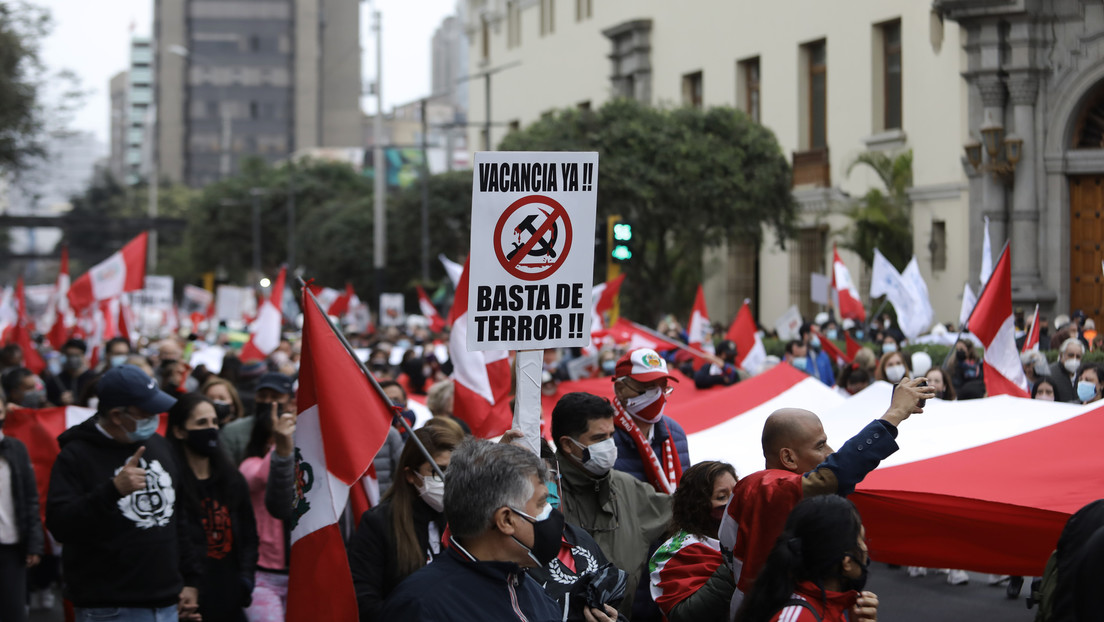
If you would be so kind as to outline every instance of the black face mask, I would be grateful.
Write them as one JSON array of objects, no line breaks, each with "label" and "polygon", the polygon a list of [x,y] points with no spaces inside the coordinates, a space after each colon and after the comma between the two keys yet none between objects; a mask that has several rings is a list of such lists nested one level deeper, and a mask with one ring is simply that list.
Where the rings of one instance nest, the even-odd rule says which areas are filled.
[{"label": "black face mask", "polygon": [[231,403],[221,402],[212,402],[218,419],[221,422],[225,421],[231,414],[233,405]]},{"label": "black face mask", "polygon": [[205,428],[188,430],[185,442],[188,448],[197,454],[205,456],[210,456],[217,452],[219,447],[219,433],[217,428]]},{"label": "black face mask", "polygon": [[849,554],[853,561],[860,564],[860,576],[856,578],[843,577],[843,587],[844,591],[852,590],[862,592],[865,588],[867,583],[870,560],[869,554],[865,562],[859,562],[859,554]]},{"label": "black face mask", "polygon": [[543,520],[535,520],[510,508],[517,514],[532,524],[534,529],[534,542],[532,547],[528,547],[514,537],[515,542],[527,550],[529,557],[537,563],[539,567],[544,567],[557,557],[561,544],[565,519],[560,511],[553,508],[548,517]]},{"label": "black face mask", "polygon": [[965,351],[963,350],[956,350],[956,352],[955,356],[958,361],[965,361],[967,356]]}]

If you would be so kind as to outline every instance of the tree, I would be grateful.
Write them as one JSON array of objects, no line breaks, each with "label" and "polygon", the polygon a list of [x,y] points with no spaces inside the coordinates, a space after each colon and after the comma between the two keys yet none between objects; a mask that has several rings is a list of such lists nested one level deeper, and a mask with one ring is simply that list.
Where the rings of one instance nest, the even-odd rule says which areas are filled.
[{"label": "tree", "polygon": [[[598,219],[617,214],[632,224],[638,250],[625,268],[627,284],[622,290],[623,306],[629,316],[648,322],[671,310],[689,308],[702,274],[702,252],[706,247],[726,242],[762,245],[766,229],[772,229],[779,244],[792,235],[797,210],[791,195],[791,170],[773,134],[732,107],[656,109],[627,98],[610,101],[597,111],[562,110],[506,137],[499,148],[514,151],[599,151]],[[603,258],[595,258],[596,280],[602,280]]]},{"label": "tree", "polygon": [[885,192],[877,188],[872,188],[846,210],[853,223],[842,232],[843,246],[859,255],[868,266],[872,265],[875,248],[879,249],[891,263],[900,270],[910,261],[913,253],[911,205],[907,192],[912,185],[912,151],[907,150],[892,157],[882,152],[866,152],[858,156],[848,167],[848,174],[858,166],[867,166],[875,172],[885,187]]}]

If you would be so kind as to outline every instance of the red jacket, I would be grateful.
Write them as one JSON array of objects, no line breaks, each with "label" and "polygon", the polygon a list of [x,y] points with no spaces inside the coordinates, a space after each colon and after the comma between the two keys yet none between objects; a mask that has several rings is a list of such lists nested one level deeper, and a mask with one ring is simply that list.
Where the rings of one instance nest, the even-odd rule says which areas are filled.
[{"label": "red jacket", "polygon": [[839,592],[823,591],[812,583],[802,582],[797,585],[791,598],[804,601],[816,610],[816,615],[808,607],[801,605],[788,605],[783,608],[771,618],[771,622],[848,622],[846,614],[856,602],[859,596],[858,591]]}]

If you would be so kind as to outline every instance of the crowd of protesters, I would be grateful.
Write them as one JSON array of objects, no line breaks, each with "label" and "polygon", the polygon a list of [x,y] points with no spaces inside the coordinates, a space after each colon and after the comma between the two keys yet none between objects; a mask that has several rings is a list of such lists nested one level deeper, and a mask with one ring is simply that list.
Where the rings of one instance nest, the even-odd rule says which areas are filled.
[{"label": "crowd of protesters", "polygon": [[[583,377],[610,376],[609,394],[569,393],[557,399],[539,457],[511,444],[512,432],[497,443],[472,438],[469,424],[454,412],[452,369],[444,341],[419,324],[349,339],[400,414],[373,463],[380,500],[360,516],[349,507],[340,521],[361,620],[419,619],[636,620],[766,620],[877,619],[878,597],[864,589],[870,561],[860,515],[846,498],[861,478],[897,449],[898,427],[929,399],[954,400],[985,396],[982,355],[968,338],[956,339],[946,361],[934,361],[923,351],[906,354],[907,341],[887,314],[866,325],[819,316],[756,370],[741,369],[735,343],[719,339],[707,353],[606,345],[593,352],[546,350],[542,391],[555,396],[557,382]],[[39,499],[27,447],[0,433],[0,620],[26,620],[28,608],[53,608],[53,585],[60,585],[76,619],[281,621],[285,616],[295,481],[295,396],[300,344],[288,338],[264,361],[243,362],[219,339],[226,353],[218,369],[192,364],[194,352],[208,346],[194,336],[139,344],[116,338],[94,349],[71,338],[57,352],[43,351],[47,369],[37,374],[26,368],[18,345],[0,348],[0,422],[17,410],[82,405],[96,414],[62,433],[46,499]],[[764,470],[741,478],[726,462],[692,462],[685,431],[664,409],[681,378],[702,390],[734,384],[779,364],[788,364],[849,396],[880,380],[898,385],[886,412],[834,452],[815,413],[784,408],[770,416],[763,431]],[[1052,366],[1038,351],[1021,357],[1033,398],[1088,403],[1101,399],[1104,368],[1081,360],[1099,341],[1090,320],[1076,314],[1040,336],[1060,354]],[[826,352],[825,341],[842,341],[845,333],[868,344],[842,364]],[[657,331],[675,343],[687,340],[676,321],[666,319]]]}]

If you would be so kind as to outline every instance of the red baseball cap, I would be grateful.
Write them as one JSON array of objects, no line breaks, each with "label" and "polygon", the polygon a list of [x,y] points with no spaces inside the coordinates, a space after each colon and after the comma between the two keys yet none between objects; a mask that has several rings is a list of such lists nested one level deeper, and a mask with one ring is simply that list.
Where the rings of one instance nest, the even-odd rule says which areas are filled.
[{"label": "red baseball cap", "polygon": [[628,377],[641,382],[650,382],[663,378],[667,378],[678,382],[678,378],[669,374],[666,362],[654,349],[640,348],[625,354],[618,362],[615,367],[614,378]]}]

